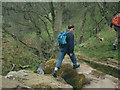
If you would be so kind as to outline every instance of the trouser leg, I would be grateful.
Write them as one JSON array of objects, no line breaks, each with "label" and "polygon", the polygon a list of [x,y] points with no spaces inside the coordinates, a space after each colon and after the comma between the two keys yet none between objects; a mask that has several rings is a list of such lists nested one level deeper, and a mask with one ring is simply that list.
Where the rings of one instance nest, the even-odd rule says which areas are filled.
[{"label": "trouser leg", "polygon": [[74,51],[72,56],[71,57],[69,52],[68,55],[69,55],[71,60],[73,64],[76,64],[77,62],[76,57]]},{"label": "trouser leg", "polygon": [[60,50],[59,57],[59,58],[57,62],[55,67],[60,68],[63,60],[65,56],[66,53],[61,51]]},{"label": "trouser leg", "polygon": [[114,27],[115,31],[116,31],[116,35],[115,40],[113,44],[113,45],[117,46],[120,41],[120,28],[116,27]]},{"label": "trouser leg", "polygon": [[[118,60],[120,60],[120,29],[118,31]],[[120,64],[120,61],[118,63]],[[119,65],[119,66],[120,66],[120,65]]]},{"label": "trouser leg", "polygon": [[117,46],[118,42],[118,31],[116,31],[116,35],[115,40],[113,44],[113,45]]},{"label": "trouser leg", "polygon": [[118,32],[118,45],[120,45],[120,30],[119,28],[117,34]]},{"label": "trouser leg", "polygon": [[117,46],[118,42],[118,32],[116,32],[116,35],[115,40],[113,44],[113,45]]},{"label": "trouser leg", "polygon": [[65,55],[66,54],[65,49],[60,49],[59,58],[56,64],[53,74],[54,77],[57,77],[57,72],[58,68],[60,68]]}]

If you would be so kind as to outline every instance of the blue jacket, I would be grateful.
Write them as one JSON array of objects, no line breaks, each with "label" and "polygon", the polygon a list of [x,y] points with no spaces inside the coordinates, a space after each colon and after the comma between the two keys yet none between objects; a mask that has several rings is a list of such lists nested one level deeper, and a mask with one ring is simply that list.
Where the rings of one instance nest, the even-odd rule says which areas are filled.
[{"label": "blue jacket", "polygon": [[73,53],[74,49],[74,34],[71,32],[70,32],[66,34],[67,38],[66,37],[67,44],[65,45],[59,45],[60,48],[66,48],[67,50],[67,52],[72,53]]}]

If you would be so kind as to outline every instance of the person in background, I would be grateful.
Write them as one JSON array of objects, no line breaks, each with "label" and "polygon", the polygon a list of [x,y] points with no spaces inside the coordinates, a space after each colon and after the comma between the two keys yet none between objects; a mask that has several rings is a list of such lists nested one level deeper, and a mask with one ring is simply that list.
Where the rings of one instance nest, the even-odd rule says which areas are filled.
[{"label": "person in background", "polygon": [[113,44],[113,50],[117,50],[117,46],[119,41],[120,41],[120,14],[119,12],[116,16],[115,14],[115,18],[114,16],[113,19],[111,21],[109,30],[113,29],[112,28],[113,25],[114,27],[115,32],[116,30],[116,35],[115,40]]}]

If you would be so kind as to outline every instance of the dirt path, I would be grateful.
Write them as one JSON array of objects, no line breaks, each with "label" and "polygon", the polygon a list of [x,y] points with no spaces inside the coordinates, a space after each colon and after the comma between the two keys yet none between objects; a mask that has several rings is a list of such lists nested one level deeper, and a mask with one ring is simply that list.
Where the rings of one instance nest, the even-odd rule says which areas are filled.
[{"label": "dirt path", "polygon": [[85,74],[86,77],[89,82],[88,84],[83,87],[84,88],[118,88],[118,79],[114,77],[103,73],[97,70],[92,68],[93,67],[88,66],[87,64],[82,62],[81,64],[80,62],[81,66],[81,67],[77,69],[78,73],[82,73]]},{"label": "dirt path", "polygon": [[[107,74],[101,72],[91,67],[87,64],[84,62],[77,62],[81,65],[80,66],[77,70],[79,74],[83,73],[86,77],[86,84],[82,87],[85,88],[118,88],[118,78],[116,78]],[[68,56],[66,54],[65,60],[64,58],[64,63],[71,63],[72,64]]]}]

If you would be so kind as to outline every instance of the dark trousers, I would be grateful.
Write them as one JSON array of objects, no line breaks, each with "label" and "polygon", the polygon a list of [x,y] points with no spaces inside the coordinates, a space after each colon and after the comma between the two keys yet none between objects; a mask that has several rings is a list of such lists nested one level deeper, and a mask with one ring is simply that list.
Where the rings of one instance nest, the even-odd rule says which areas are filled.
[{"label": "dark trousers", "polygon": [[116,27],[114,27],[115,31],[116,31],[116,35],[113,45],[117,46],[119,41],[120,41],[120,28]]}]

